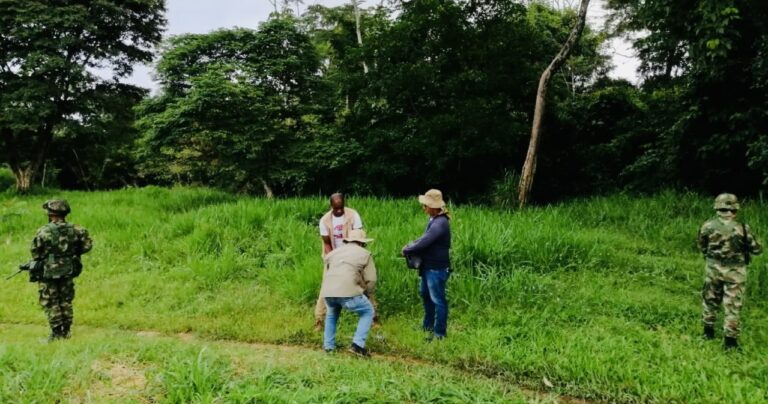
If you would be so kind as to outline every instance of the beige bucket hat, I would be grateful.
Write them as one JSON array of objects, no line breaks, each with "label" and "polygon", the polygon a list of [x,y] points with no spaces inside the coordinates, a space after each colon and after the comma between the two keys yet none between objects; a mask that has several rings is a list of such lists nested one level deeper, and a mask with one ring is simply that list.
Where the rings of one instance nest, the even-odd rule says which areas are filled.
[{"label": "beige bucket hat", "polygon": [[343,238],[343,241],[348,242],[352,242],[369,243],[375,240],[367,237],[366,239],[366,234],[364,230],[360,229],[354,229],[349,231],[348,237]]},{"label": "beige bucket hat", "polygon": [[419,195],[418,199],[421,204],[425,205],[430,208],[441,209],[445,207],[445,203],[441,191],[434,189],[430,189],[423,195]]}]

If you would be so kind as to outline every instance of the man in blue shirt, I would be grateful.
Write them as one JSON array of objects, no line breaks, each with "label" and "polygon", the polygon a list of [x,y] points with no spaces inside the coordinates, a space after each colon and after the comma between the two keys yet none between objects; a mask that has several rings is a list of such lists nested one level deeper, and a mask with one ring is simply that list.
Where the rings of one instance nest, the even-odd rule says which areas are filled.
[{"label": "man in blue shirt", "polygon": [[421,279],[420,292],[422,298],[425,313],[423,323],[423,329],[439,340],[447,336],[448,303],[446,293],[446,283],[450,275],[450,259],[449,252],[451,245],[450,218],[440,191],[432,188],[418,198],[424,211],[430,218],[424,234],[418,239],[405,246],[401,251],[404,256],[417,256],[421,258],[421,264],[419,271]]}]

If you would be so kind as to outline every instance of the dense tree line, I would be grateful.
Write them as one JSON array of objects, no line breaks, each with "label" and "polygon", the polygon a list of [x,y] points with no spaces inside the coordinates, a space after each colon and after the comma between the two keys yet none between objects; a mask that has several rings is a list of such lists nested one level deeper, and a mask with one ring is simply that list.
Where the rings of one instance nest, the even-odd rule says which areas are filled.
[{"label": "dense tree line", "polygon": [[[40,0],[1,0],[0,5],[0,146],[0,160],[7,164],[14,174],[19,189],[25,191],[47,166],[51,158],[61,159],[57,171],[71,170],[75,176],[86,177],[85,168],[109,172],[92,166],[99,163],[83,161],[104,157],[103,149],[89,145],[78,151],[85,137],[87,143],[100,141],[102,147],[112,142],[112,136],[122,136],[126,115],[130,115],[131,100],[142,96],[147,91],[119,82],[132,73],[134,63],[152,61],[152,47],[161,40],[160,28],[164,23],[164,2],[160,0],[106,0],[97,2],[78,0],[55,2]],[[100,68],[104,75],[96,74]]]},{"label": "dense tree line", "polygon": [[[147,60],[147,48],[158,41],[163,24],[162,1],[127,1],[123,19],[103,29],[102,41],[135,36],[121,48],[95,41],[76,51],[74,37],[85,18],[98,20],[98,13],[73,0],[64,5],[4,0],[0,4],[13,13],[3,13],[0,45],[5,51],[0,82],[0,128],[3,145],[0,158],[14,170],[31,166],[30,178],[73,188],[115,187],[130,184],[201,184],[242,192],[288,194],[336,191],[404,195],[435,186],[458,197],[512,202],[517,176],[526,153],[538,77],[567,37],[576,17],[574,10],[557,10],[544,3],[503,0],[420,0],[385,2],[372,8],[309,6],[299,15],[289,8],[277,11],[256,29],[237,28],[171,37],[160,46],[156,70],[161,90],[154,96],[120,82],[134,62]],[[758,192],[768,177],[768,64],[768,10],[760,1],[610,0],[612,31],[602,32],[587,26],[570,59],[551,82],[534,195],[540,201],[627,189],[649,191],[672,186],[708,191]],[[642,62],[642,83],[638,85],[608,78],[609,62],[602,48],[609,34],[644,33],[634,43]],[[30,4],[68,11],[51,14],[32,31],[27,28],[35,10]],[[106,62],[114,66],[114,79],[99,81],[87,67]],[[41,39],[53,31],[70,40]],[[50,93],[41,93],[39,82],[47,81]],[[66,84],[74,78],[85,79],[77,86]],[[39,60],[49,61],[47,70],[40,68]],[[35,151],[54,150],[40,157]]]}]

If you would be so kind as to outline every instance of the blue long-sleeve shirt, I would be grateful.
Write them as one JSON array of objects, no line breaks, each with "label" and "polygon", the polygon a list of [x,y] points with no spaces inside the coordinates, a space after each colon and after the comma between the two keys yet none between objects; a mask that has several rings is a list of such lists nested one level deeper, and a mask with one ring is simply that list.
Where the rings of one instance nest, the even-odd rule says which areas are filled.
[{"label": "blue long-sleeve shirt", "polygon": [[451,238],[449,218],[445,215],[439,215],[430,219],[425,232],[422,236],[405,247],[403,251],[404,255],[416,255],[422,258],[422,269],[446,269],[450,267],[450,263],[449,250],[451,246]]}]

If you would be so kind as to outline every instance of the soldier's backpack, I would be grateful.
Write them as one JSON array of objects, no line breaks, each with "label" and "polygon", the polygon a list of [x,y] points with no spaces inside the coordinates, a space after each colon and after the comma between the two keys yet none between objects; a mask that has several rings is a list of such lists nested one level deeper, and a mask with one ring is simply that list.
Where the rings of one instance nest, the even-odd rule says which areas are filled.
[{"label": "soldier's backpack", "polygon": [[76,249],[77,237],[74,225],[69,223],[57,224],[51,223],[48,225],[51,232],[50,249],[45,259],[43,279],[55,279],[78,276],[81,268],[76,269],[76,260],[79,265],[79,253]]}]

